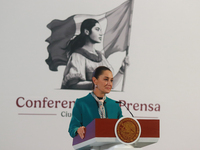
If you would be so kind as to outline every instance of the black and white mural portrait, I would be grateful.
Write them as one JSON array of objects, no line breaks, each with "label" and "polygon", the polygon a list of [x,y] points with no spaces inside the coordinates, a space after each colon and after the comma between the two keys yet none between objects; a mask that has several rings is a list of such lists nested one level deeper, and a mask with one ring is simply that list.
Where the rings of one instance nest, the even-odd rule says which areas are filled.
[{"label": "black and white mural portrait", "polygon": [[[54,20],[50,22],[47,26],[52,32],[50,37],[46,41],[49,43],[48,48],[49,56],[46,62],[48,64],[51,71],[57,71],[57,67],[61,65],[66,66],[64,73],[63,78],[61,85],[61,89],[75,89],[92,90],[92,74],[95,69],[99,66],[105,66],[111,69],[114,74],[113,89],[122,81],[122,91],[123,91],[125,79],[126,67],[129,66],[129,59],[128,52],[130,36],[130,26],[132,15],[133,4],[133,0],[127,0],[116,8],[100,15],[86,15],[82,14],[74,15],[70,17],[65,20]],[[123,52],[124,57],[118,70],[114,70],[108,59],[109,56],[117,52]]]}]

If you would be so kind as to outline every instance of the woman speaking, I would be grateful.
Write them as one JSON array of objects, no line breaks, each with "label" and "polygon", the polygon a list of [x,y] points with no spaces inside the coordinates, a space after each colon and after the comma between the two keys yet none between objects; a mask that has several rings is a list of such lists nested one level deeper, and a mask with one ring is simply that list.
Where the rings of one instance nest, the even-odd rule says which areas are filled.
[{"label": "woman speaking", "polygon": [[120,106],[116,102],[116,101],[106,97],[106,94],[110,92],[112,88],[113,82],[113,75],[110,69],[104,66],[97,67],[94,72],[92,78],[93,91],[86,96],[78,99],[76,101],[73,109],[71,121],[69,126],[69,130],[70,135],[73,139],[77,134],[83,139],[85,134],[85,127],[92,121],[96,118],[101,118],[118,119],[122,117],[122,112]]}]

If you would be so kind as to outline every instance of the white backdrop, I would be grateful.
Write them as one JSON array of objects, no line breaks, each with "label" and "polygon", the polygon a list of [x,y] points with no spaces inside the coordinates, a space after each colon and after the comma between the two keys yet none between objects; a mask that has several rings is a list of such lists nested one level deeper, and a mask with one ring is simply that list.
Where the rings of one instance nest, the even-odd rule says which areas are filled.
[{"label": "white backdrop", "polygon": [[[200,0],[194,0],[189,1],[183,0],[171,0],[166,1],[162,0],[135,0],[133,13],[131,37],[129,57],[130,57],[130,66],[128,67],[124,92],[119,92],[113,91],[108,96],[117,100],[125,100],[130,103],[149,104],[160,104],[160,111],[137,110],[130,108],[135,116],[148,117],[155,117],[159,118],[161,122],[160,139],[158,143],[145,147],[144,150],[173,150],[182,149],[186,150],[190,149],[195,150],[200,148],[198,141],[200,134],[199,129],[200,123],[199,114],[200,96],[199,92],[200,86],[200,50],[200,8]],[[73,101],[77,98],[86,95],[89,91],[60,90],[64,67],[59,67],[59,72],[53,72],[49,70],[45,60],[48,56],[46,39],[50,34],[50,30],[45,27],[52,19],[65,19],[70,16],[76,14],[100,14],[109,11],[119,5],[126,0],[103,0],[99,1],[89,0],[28,0],[9,1],[3,0],[0,3],[0,15],[1,19],[0,30],[0,38],[1,42],[0,47],[1,52],[0,59],[1,72],[0,119],[0,150],[7,150],[15,149],[20,150],[72,150],[72,140],[68,133],[68,125],[71,117],[62,117],[61,112],[71,113],[72,108],[63,108],[59,105],[58,108],[37,108],[17,107],[16,103],[17,97],[23,97],[26,99],[19,102],[21,106],[25,100],[42,100],[46,97],[50,100]],[[116,68],[121,65],[121,61],[115,61],[122,59],[125,54],[117,52],[109,57],[109,61]],[[51,114],[53,115],[19,115],[23,113]],[[124,116],[130,116],[126,110],[122,107]]]}]

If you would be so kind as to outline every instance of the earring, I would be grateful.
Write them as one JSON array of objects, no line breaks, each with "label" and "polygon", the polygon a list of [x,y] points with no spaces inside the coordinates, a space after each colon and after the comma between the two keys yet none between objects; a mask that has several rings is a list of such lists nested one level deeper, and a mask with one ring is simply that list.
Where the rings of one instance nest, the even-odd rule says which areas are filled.
[{"label": "earring", "polygon": [[95,88],[97,88],[97,85],[95,83]]}]

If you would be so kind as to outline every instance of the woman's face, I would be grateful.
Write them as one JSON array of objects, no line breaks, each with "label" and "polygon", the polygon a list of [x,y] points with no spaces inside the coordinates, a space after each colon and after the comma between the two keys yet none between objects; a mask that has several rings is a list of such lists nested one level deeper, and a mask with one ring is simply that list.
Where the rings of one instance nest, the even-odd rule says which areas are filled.
[{"label": "woman's face", "polygon": [[94,82],[93,80],[94,84],[98,85],[97,86],[97,90],[102,94],[106,94],[110,92],[112,88],[113,82],[113,76],[111,71],[107,70],[103,71],[103,75],[102,73],[98,78],[98,79],[95,78]]},{"label": "woman's face", "polygon": [[91,32],[89,36],[92,41],[96,43],[100,43],[102,39],[102,31],[99,23],[94,24],[96,25],[91,29]]}]

